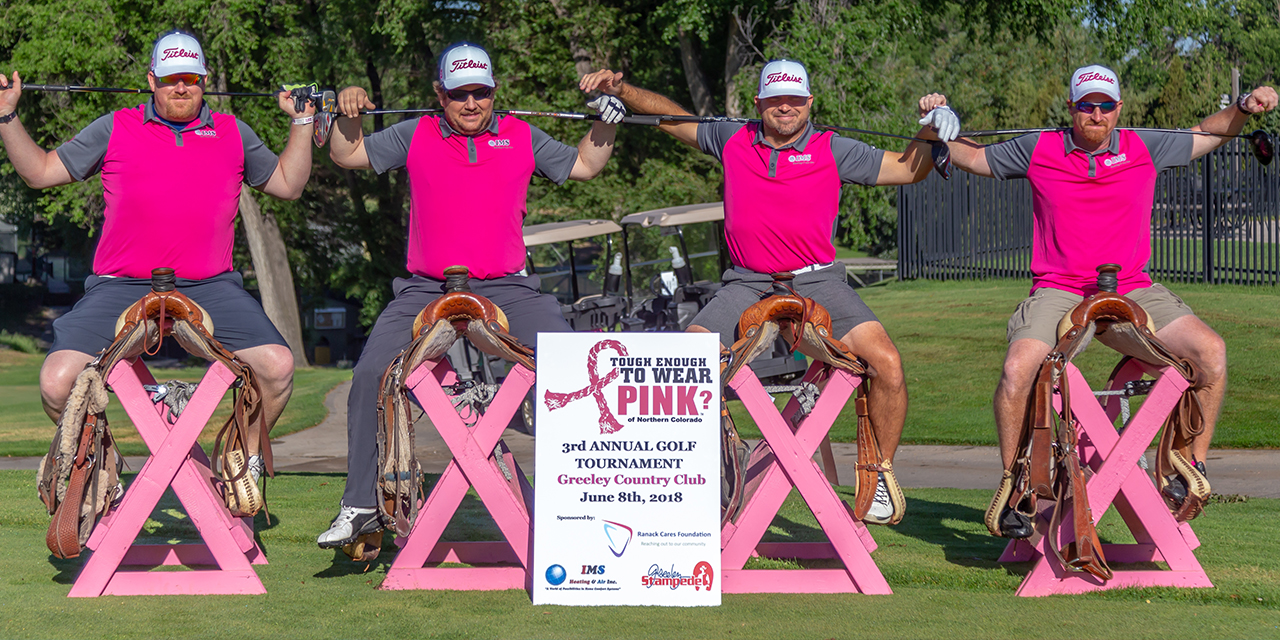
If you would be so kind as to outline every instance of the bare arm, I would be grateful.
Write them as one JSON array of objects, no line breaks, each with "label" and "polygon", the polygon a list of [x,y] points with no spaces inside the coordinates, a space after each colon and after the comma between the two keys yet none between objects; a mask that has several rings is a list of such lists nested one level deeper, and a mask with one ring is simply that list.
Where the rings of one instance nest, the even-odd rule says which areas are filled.
[{"label": "bare arm", "polygon": [[[277,167],[268,181],[260,187],[261,191],[274,197],[287,200],[295,200],[300,197],[310,174],[312,159],[310,148],[310,139],[315,124],[295,125],[290,126],[290,134],[285,148],[279,157]],[[288,92],[281,91],[278,96],[280,108],[292,118],[314,117],[315,105],[309,102],[302,112],[298,112]]]},{"label": "bare arm", "polygon": [[[29,187],[40,189],[68,184],[74,181],[55,151],[46,151],[38,146],[26,131],[17,117],[4,124],[0,124],[0,136],[10,160],[18,174]],[[12,76],[12,87],[9,79],[0,74],[0,117],[7,116],[15,112],[21,93],[21,80],[19,74],[15,71]]]},{"label": "bare arm", "polygon": [[[903,152],[886,151],[881,162],[881,168],[875,184],[913,184],[925,178],[933,167],[933,144],[926,142],[911,142]],[[923,116],[934,109],[947,105],[947,98],[940,93],[930,93],[919,100],[919,115]],[[926,140],[938,140],[938,131],[932,127],[924,127],[914,136]],[[960,120],[945,110],[954,122],[954,132],[960,130]]]},{"label": "bare arm", "polygon": [[338,108],[342,115],[336,119],[337,131],[330,143],[330,158],[337,166],[348,169],[368,169],[372,167],[363,143],[364,138],[360,113],[361,109],[375,109],[376,107],[369,99],[364,89],[359,87],[348,87],[340,92],[337,98]]},{"label": "bare arm", "polygon": [[[622,82],[622,73],[605,69],[583,76],[580,82],[580,89],[586,92],[598,91],[615,96],[622,100],[628,109],[638,114],[693,115],[665,96]],[[659,125],[660,130],[671,135],[680,141],[696,149],[700,149],[697,142],[697,123],[689,122],[664,122]]]},{"label": "bare arm", "polygon": [[[1191,130],[1225,134],[1231,136],[1239,134],[1249,117],[1239,109],[1235,103],[1208,117]],[[1245,102],[1244,108],[1252,114],[1270,111],[1277,106],[1277,92],[1269,86],[1261,86],[1253,90]],[[1231,138],[1211,136],[1193,136],[1193,142],[1191,159],[1199,158],[1227,142]]]},{"label": "bare arm", "polygon": [[[876,185],[897,185],[912,184],[923,180],[933,166],[932,159],[932,145],[924,142],[912,141],[902,153],[886,151],[883,156]],[[930,127],[924,127],[915,136],[926,139],[936,139],[936,132]]]},{"label": "bare arm", "polygon": [[613,149],[617,125],[611,125],[596,121],[587,135],[582,138],[577,147],[578,155],[568,179],[580,181],[590,180],[601,172],[611,155]]},{"label": "bare arm", "polygon": [[951,156],[951,161],[953,165],[967,172],[984,177],[995,177],[987,161],[986,154],[986,146],[967,138],[961,138],[948,143]]}]

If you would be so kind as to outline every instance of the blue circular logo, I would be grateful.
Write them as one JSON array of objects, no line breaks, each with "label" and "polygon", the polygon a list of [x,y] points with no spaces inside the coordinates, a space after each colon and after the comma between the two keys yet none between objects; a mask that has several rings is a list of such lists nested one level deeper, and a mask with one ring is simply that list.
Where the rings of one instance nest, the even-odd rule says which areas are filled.
[{"label": "blue circular logo", "polygon": [[560,585],[566,580],[567,576],[566,570],[560,564],[550,565],[545,574],[546,580],[552,585]]}]

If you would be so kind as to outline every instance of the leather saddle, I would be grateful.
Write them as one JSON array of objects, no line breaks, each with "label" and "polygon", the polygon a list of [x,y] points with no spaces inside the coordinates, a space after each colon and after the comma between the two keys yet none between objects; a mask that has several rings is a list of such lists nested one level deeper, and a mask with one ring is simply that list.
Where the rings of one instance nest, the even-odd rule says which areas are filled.
[{"label": "leather saddle", "polygon": [[[1098,293],[1085,298],[1063,318],[1058,327],[1058,341],[1038,370],[1015,460],[1005,473],[984,519],[991,534],[1004,537],[1001,523],[1014,511],[1034,523],[1039,498],[1054,501],[1048,533],[1050,545],[1064,566],[1108,580],[1112,575],[1099,542],[1086,491],[1086,472],[1081,466],[1068,378],[1064,375],[1066,364],[1080,354],[1094,338],[1125,356],[1112,374],[1113,378],[1130,357],[1158,366],[1170,366],[1192,384],[1164,425],[1157,454],[1157,475],[1162,489],[1171,474],[1179,474],[1189,491],[1180,504],[1169,503],[1180,522],[1197,516],[1209,494],[1208,481],[1191,462],[1190,444],[1203,430],[1203,414],[1194,390],[1196,374],[1189,362],[1174,355],[1155,335],[1152,320],[1137,303],[1116,293],[1117,264],[1099,266]],[[1069,506],[1075,540],[1059,550],[1057,532]],[[1053,393],[1061,395],[1061,410],[1053,410]]]},{"label": "leather saddle", "polygon": [[[891,461],[883,459],[867,408],[867,395],[871,389],[865,362],[851,352],[839,339],[832,336],[832,323],[828,311],[814,300],[798,295],[790,285],[793,274],[779,273],[774,276],[773,289],[743,313],[738,324],[739,339],[733,344],[722,367],[721,383],[727,384],[740,369],[771,348],[777,337],[781,336],[791,349],[824,363],[828,371],[835,367],[863,377],[855,402],[857,415],[858,453],[854,517],[864,519],[873,502],[880,474],[884,475],[894,509],[893,516],[880,524],[898,524],[905,513],[905,499],[894,475]],[[765,440],[759,443],[744,465],[739,459],[746,448],[739,437],[727,409],[722,408],[722,426],[724,479],[722,483],[722,519],[726,522],[733,520],[762,477],[758,472],[752,478],[750,471],[765,469],[774,455]]]},{"label": "leather saddle", "polygon": [[[58,425],[53,443],[38,473],[38,491],[54,519],[46,542],[57,557],[77,557],[98,518],[108,514],[117,491],[120,459],[115,451],[104,413],[107,402],[105,377],[119,361],[158,352],[164,336],[172,336],[187,352],[210,361],[222,362],[237,378],[232,414],[216,434],[213,457],[218,463],[219,488],[233,516],[253,516],[263,507],[263,497],[248,472],[248,426],[258,422],[262,455],[269,473],[273,473],[269,439],[261,410],[261,393],[251,368],[212,337],[213,324],[208,312],[177,290],[173,269],[153,269],[152,290],[121,314],[116,323],[116,338],[79,374]],[[68,495],[86,502],[75,515],[66,507]],[[86,482],[96,483],[91,490],[85,487]],[[97,467],[92,473],[86,464]]]},{"label": "leather saddle", "polygon": [[[484,352],[536,371],[533,351],[510,334],[506,316],[497,305],[470,290],[468,268],[463,265],[446,268],[446,293],[425,307],[416,317],[413,326],[413,341],[390,363],[381,380],[378,404],[378,451],[379,485],[382,497],[381,514],[384,525],[393,527],[398,535],[407,536],[416,518],[421,503],[422,469],[413,452],[414,434],[411,401],[404,380],[423,363],[444,358],[450,347],[460,338],[465,338]],[[344,547],[344,552],[356,561],[369,562],[380,554],[381,531],[361,536],[354,542]],[[505,444],[500,441],[497,448],[505,454]]]}]

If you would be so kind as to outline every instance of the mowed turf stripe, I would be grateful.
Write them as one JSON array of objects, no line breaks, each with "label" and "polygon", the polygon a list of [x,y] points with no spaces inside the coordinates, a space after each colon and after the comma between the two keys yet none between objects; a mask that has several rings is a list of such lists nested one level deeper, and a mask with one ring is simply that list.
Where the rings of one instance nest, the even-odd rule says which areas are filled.
[{"label": "mowed turf stripe", "polygon": [[[282,474],[268,486],[272,523],[258,516],[259,534],[271,563],[257,568],[268,593],[261,596],[65,598],[82,562],[53,560],[42,543],[48,519],[34,494],[33,473],[0,471],[0,540],[10,552],[0,556],[0,637],[29,638],[174,636],[236,638],[424,637],[429,638],[752,638],[839,637],[1051,638],[1280,637],[1280,560],[1276,557],[1274,523],[1280,515],[1280,500],[1251,499],[1243,503],[1213,503],[1194,524],[1203,545],[1197,553],[1217,588],[1123,590],[1099,594],[1030,599],[1012,596],[1028,564],[1000,565],[994,561],[1004,543],[987,535],[979,520],[989,498],[988,492],[942,489],[908,490],[908,518],[898,527],[871,527],[880,548],[873,555],[895,592],[893,596],[829,595],[726,595],[722,607],[705,609],[531,606],[525,592],[377,592],[390,560],[386,554],[371,565],[350,563],[341,553],[316,549],[313,536],[327,526],[342,492],[341,474]],[[793,495],[771,527],[769,540],[820,540],[821,532],[805,506]],[[493,539],[493,525],[472,493],[445,535],[452,539]],[[147,530],[152,541],[190,536],[180,505],[169,494]],[[1099,532],[1108,541],[1127,541],[1114,512],[1105,517]],[[844,499],[852,499],[848,488],[839,489]]]}]

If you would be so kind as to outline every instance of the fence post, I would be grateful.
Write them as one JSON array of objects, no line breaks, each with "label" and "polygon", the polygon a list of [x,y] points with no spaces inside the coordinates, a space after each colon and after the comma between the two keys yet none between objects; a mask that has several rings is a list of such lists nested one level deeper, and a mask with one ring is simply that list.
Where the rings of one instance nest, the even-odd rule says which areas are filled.
[{"label": "fence post", "polygon": [[1202,159],[1203,164],[1204,206],[1202,220],[1202,282],[1213,283],[1214,266],[1213,245],[1214,228],[1216,224],[1216,210],[1214,192],[1213,156],[1216,151],[1205,155]]}]

